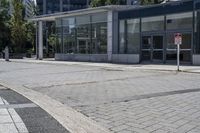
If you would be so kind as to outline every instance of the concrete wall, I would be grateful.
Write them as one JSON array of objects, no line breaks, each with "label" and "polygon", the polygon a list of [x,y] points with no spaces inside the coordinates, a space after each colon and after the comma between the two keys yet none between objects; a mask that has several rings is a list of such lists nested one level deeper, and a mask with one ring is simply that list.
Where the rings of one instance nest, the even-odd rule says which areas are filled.
[{"label": "concrete wall", "polygon": [[200,55],[193,55],[193,65],[200,65]]},{"label": "concrete wall", "polygon": [[56,55],[55,53],[55,60],[64,61],[86,61],[90,62],[88,61],[95,62],[105,62],[122,63],[128,63],[132,64],[139,63],[139,54],[112,54],[112,59],[110,62],[108,59],[108,55],[106,54],[61,54],[57,53]]},{"label": "concrete wall", "polygon": [[139,56],[140,58],[139,54],[113,54],[112,57],[112,62],[117,63],[131,63],[129,64],[139,63]]},{"label": "concrete wall", "polygon": [[55,60],[66,61],[84,61],[99,62],[108,62],[108,55],[106,54],[62,54],[59,53],[55,54]]}]

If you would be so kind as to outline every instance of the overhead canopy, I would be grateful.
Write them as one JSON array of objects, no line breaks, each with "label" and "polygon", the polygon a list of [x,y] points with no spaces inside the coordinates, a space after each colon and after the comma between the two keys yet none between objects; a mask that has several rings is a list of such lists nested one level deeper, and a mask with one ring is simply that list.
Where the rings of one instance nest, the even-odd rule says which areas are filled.
[{"label": "overhead canopy", "polygon": [[29,19],[29,21],[53,21],[57,18],[65,17],[76,16],[81,15],[94,13],[105,12],[111,10],[121,10],[129,8],[131,9],[132,8],[136,8],[136,6],[118,5],[108,5],[110,6],[105,6],[92,8],[88,8],[79,10],[64,12],[55,13],[51,14],[48,14],[37,16],[33,18]]}]

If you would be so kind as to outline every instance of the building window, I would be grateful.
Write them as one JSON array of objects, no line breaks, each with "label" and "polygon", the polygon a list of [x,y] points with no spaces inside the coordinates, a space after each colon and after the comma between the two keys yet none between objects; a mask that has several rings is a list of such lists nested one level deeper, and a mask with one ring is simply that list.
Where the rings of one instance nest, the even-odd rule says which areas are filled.
[{"label": "building window", "polygon": [[119,29],[119,53],[122,54],[137,54],[139,53],[140,41],[140,19],[129,19],[127,20],[120,20]]},{"label": "building window", "polygon": [[84,15],[86,16],[80,16],[76,17],[76,28],[77,34],[76,32],[77,38],[76,37],[77,44],[77,52],[81,54],[88,54],[90,53],[91,37],[91,31],[90,16],[88,15]]},{"label": "building window", "polygon": [[126,29],[127,33],[127,53],[130,54],[135,54],[139,53],[140,41],[140,19],[129,19],[131,20],[127,20],[127,31]]},{"label": "building window", "polygon": [[164,16],[157,16],[155,17],[150,17],[142,18],[142,30],[143,32],[148,31],[160,31],[164,30]]},{"label": "building window", "polygon": [[80,54],[106,54],[107,52],[107,14],[105,13],[98,13],[100,14],[87,15],[74,17],[66,18],[62,18],[62,22],[61,20],[57,20],[56,26],[57,28],[58,44],[61,50],[57,51],[59,53],[64,52],[62,53],[71,54],[77,53]]},{"label": "building window", "polygon": [[56,32],[57,36],[55,37],[57,38],[56,41],[57,39],[56,44],[56,52],[58,53],[62,53],[62,48],[63,48],[62,44],[63,46],[62,41],[62,21],[63,20],[59,19],[57,20],[56,21]]},{"label": "building window", "polygon": [[107,23],[95,23],[93,24],[92,25],[92,53],[97,54],[106,54],[107,52]]},{"label": "building window", "polygon": [[191,12],[187,12],[189,13],[183,13],[168,15],[166,17],[166,28],[167,30],[182,29],[192,29],[193,19],[193,13]]},{"label": "building window", "polygon": [[194,34],[195,36],[194,42],[195,40],[194,45],[195,43],[194,48],[194,53],[196,54],[200,54],[200,10],[198,11],[196,11],[195,14],[195,31],[194,29],[195,32]]},{"label": "building window", "polygon": [[83,54],[89,54],[90,52],[90,47],[91,41],[90,36],[91,32],[90,31],[91,29],[90,24],[86,24],[82,25],[77,25],[76,29],[77,33],[77,39],[76,37],[77,41],[77,52]]},{"label": "building window", "polygon": [[120,20],[120,24],[118,25],[120,25],[119,30],[119,52],[120,54],[124,54],[125,52],[125,48],[126,50],[125,46],[126,42],[125,35],[126,37],[125,32],[126,34],[125,29],[125,20]]},{"label": "building window", "polygon": [[63,52],[66,53],[75,53],[76,51],[75,47],[76,48],[75,33],[75,18],[64,18],[63,21],[63,50],[64,48]]},{"label": "building window", "polygon": [[107,15],[104,13],[100,13],[102,14],[96,14],[92,15],[92,47],[91,45],[92,49],[92,53],[97,54],[106,54],[107,52]]}]

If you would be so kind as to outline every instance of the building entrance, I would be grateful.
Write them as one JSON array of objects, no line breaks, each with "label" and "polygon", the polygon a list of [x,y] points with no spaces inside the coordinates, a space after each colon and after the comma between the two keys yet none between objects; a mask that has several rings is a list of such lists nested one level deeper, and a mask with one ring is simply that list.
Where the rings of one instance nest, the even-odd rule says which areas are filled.
[{"label": "building entrance", "polygon": [[[170,32],[166,34],[166,40],[165,37],[163,34],[142,35],[141,42],[142,43],[141,50],[141,60],[142,62],[159,63],[164,63],[175,64],[177,61],[177,47],[174,43],[174,35],[176,32]],[[190,32],[177,32],[183,34],[182,35],[182,43],[180,46],[180,63],[184,64],[188,64],[192,62],[192,33]]]},{"label": "building entrance", "polygon": [[163,62],[163,50],[164,52],[163,47],[164,49],[163,45],[164,37],[161,33],[161,35],[143,35],[142,38],[142,44],[141,57],[142,61],[149,62]]}]

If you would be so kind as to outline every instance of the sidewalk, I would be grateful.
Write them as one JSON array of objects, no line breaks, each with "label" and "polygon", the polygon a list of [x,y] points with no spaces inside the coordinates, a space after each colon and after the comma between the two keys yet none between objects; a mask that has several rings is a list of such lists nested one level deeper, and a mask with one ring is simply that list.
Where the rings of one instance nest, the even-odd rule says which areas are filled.
[{"label": "sidewalk", "polygon": [[66,129],[59,124],[55,119],[42,109],[34,103],[29,100],[21,95],[5,87],[0,85],[0,133],[48,133],[52,132],[53,133],[69,133]]},{"label": "sidewalk", "polygon": [[24,123],[20,117],[16,112],[14,109],[10,108],[7,107],[9,107],[9,103],[4,99],[0,96],[0,132],[3,133],[28,133],[28,131]]},{"label": "sidewalk", "polygon": [[[63,61],[56,61],[53,59],[36,60],[34,59],[10,59],[11,62],[29,63],[37,63],[52,64],[69,65],[77,65],[92,66],[99,67],[110,68],[122,70],[150,70],[167,71],[175,71],[177,70],[177,66],[176,65],[164,64],[121,64],[103,63],[85,62],[81,62]],[[200,73],[200,66],[187,65],[184,65],[180,66],[180,71],[184,72],[195,73]],[[5,61],[2,59],[0,59],[0,61]]]}]

